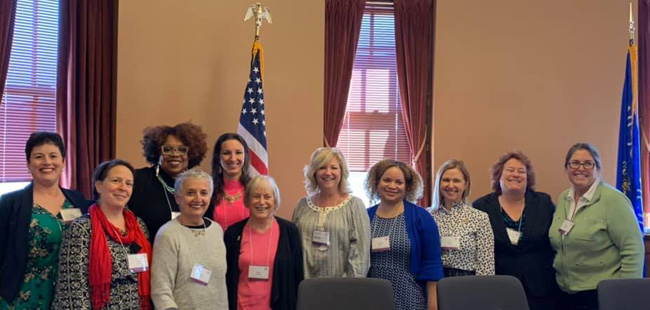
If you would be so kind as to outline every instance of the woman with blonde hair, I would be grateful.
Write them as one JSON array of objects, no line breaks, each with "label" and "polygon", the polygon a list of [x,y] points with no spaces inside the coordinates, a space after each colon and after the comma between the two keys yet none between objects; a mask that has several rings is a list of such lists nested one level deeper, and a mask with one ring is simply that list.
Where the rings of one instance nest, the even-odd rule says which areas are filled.
[{"label": "woman with blonde hair", "polygon": [[304,252],[304,260],[305,278],[330,277],[365,277],[369,268],[370,258],[370,234],[369,221],[364,204],[361,199],[350,195],[348,180],[349,172],[344,158],[340,151],[334,148],[319,148],[312,154],[310,164],[305,167],[305,182],[308,195],[300,200],[294,210],[293,221],[298,227],[301,233]]},{"label": "woman with blonde hair", "polygon": [[471,181],[469,173],[463,162],[455,159],[447,160],[439,169],[436,178],[434,190],[434,199],[431,212],[439,228],[441,240],[443,269],[446,277],[472,275],[494,275],[494,237],[488,216],[485,212],[472,208],[467,202],[471,187]]}]

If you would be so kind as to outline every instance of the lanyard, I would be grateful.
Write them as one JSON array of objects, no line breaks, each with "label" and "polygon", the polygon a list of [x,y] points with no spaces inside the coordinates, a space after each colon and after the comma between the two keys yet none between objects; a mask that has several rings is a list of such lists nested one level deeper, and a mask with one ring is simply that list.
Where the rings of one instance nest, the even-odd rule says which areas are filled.
[{"label": "lanyard", "polygon": [[[254,261],[253,256],[254,252],[253,251],[253,235],[252,226],[249,221],[248,225],[249,231],[249,243],[250,249],[251,261],[250,265],[254,265],[253,262]],[[271,242],[273,234],[273,229],[274,223],[272,223],[270,229],[268,246],[267,251],[266,266],[270,266],[269,262],[270,256],[270,252]]]}]

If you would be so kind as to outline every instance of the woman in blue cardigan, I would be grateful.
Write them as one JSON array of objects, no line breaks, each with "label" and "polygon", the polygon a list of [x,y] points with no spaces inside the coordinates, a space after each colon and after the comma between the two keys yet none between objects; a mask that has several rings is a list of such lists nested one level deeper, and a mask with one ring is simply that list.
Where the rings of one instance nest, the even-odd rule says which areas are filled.
[{"label": "woman in blue cardigan", "polygon": [[413,204],[422,194],[423,185],[421,177],[414,169],[400,161],[392,160],[382,160],[374,165],[369,172],[366,181],[366,190],[372,202],[379,200],[379,204],[368,209],[371,226],[372,244],[371,267],[367,276],[386,279],[392,282],[397,310],[437,309],[437,300],[436,291],[437,281],[443,277],[440,242],[438,229],[434,220],[425,209]]}]

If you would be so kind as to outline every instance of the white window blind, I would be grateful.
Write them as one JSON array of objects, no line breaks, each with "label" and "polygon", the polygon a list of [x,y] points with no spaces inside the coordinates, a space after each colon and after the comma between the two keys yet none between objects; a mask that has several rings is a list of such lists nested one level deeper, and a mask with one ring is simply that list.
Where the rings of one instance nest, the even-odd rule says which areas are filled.
[{"label": "white window blind", "polygon": [[36,131],[56,131],[56,109],[55,105],[57,66],[57,56],[59,0],[18,0],[14,30],[13,40],[7,78],[0,106],[0,182],[15,182],[32,180],[27,170],[24,149],[25,143],[31,132]]},{"label": "white window blind", "polygon": [[351,171],[368,171],[370,167],[378,161],[387,158],[398,159],[410,165],[412,156],[408,144],[402,118],[396,63],[394,17],[392,6],[375,6],[368,4],[365,8],[347,104],[346,113],[337,146],[344,154]]}]

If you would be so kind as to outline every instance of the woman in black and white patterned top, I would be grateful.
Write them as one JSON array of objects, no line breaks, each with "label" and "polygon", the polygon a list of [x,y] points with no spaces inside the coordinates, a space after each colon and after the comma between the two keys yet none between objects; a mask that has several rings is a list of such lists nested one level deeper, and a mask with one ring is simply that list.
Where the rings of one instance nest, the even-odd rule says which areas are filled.
[{"label": "woman in black and white patterned top", "polygon": [[466,200],[470,192],[471,182],[469,173],[462,161],[453,159],[444,163],[440,168],[437,174],[434,191],[434,202],[431,212],[439,228],[441,240],[443,269],[446,277],[453,276],[476,275],[494,275],[495,271],[494,262],[494,237],[488,216],[485,212],[477,210],[468,205]]}]

